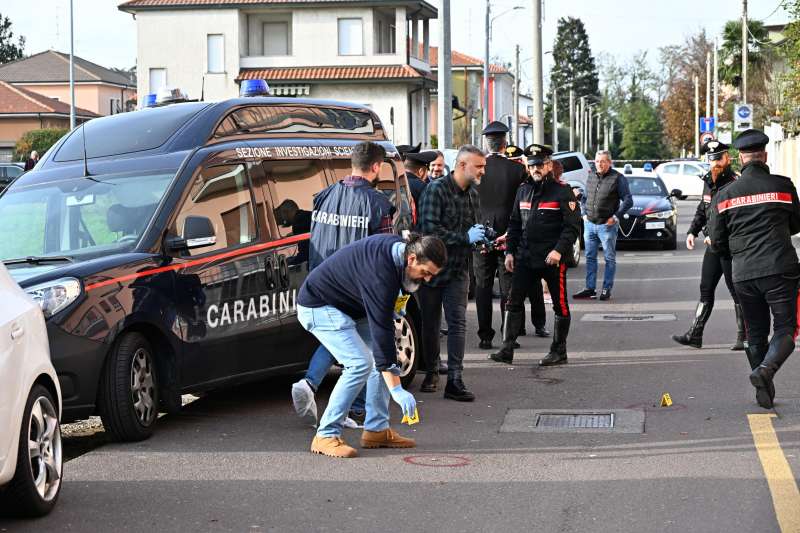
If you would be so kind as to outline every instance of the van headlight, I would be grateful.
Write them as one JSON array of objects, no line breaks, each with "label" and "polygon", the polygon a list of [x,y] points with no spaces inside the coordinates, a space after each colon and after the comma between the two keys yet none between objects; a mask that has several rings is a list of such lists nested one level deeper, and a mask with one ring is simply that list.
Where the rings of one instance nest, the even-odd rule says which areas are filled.
[{"label": "van headlight", "polygon": [[647,214],[647,218],[664,219],[668,219],[672,217],[672,216],[676,214],[675,210],[668,210],[664,211],[656,212]]},{"label": "van headlight", "polygon": [[45,317],[48,318],[59,312],[73,302],[80,296],[82,289],[80,282],[76,279],[72,278],[63,278],[54,281],[41,284],[31,287],[25,289],[25,291],[41,309]]}]

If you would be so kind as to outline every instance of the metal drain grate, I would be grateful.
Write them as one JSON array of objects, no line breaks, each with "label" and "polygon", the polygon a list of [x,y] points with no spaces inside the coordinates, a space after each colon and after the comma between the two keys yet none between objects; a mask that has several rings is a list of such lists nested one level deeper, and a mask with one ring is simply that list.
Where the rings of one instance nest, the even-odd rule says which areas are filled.
[{"label": "metal drain grate", "polygon": [[548,414],[538,414],[535,424],[537,428],[568,429],[578,428],[589,429],[610,429],[614,427],[614,415],[610,413],[608,414]]}]

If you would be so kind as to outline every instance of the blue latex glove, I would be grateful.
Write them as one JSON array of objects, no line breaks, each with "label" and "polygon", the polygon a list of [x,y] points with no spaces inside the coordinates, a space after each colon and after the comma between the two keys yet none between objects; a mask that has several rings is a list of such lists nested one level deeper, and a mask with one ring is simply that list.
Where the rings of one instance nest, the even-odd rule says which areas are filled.
[{"label": "blue latex glove", "polygon": [[401,387],[403,386],[399,384],[389,391],[393,400],[401,407],[403,414],[410,417],[414,415],[416,408],[416,401],[412,394]]},{"label": "blue latex glove", "polygon": [[470,245],[480,241],[485,241],[485,230],[483,225],[477,224],[470,228],[467,233],[468,238]]}]

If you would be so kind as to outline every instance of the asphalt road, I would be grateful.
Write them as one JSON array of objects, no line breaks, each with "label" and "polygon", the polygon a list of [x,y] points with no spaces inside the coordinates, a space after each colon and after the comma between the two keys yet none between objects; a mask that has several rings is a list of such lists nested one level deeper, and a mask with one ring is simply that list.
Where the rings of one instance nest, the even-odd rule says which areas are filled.
[{"label": "asphalt road", "polygon": [[[733,306],[722,282],[717,290],[717,305],[707,327],[702,351],[677,346],[669,336],[687,328],[697,299],[702,248],[693,252],[621,249],[612,301],[573,303],[568,366],[540,370],[534,363],[546,352],[550,340],[524,336],[514,367],[486,361],[486,352],[477,349],[475,307],[470,303],[465,380],[478,397],[474,404],[461,404],[416,391],[422,422],[412,427],[394,425],[404,434],[417,438],[417,450],[365,450],[354,460],[332,460],[307,452],[314,431],[294,416],[289,399],[290,378],[210,394],[186,406],[182,415],[162,418],[156,436],[139,444],[105,444],[102,434],[68,438],[65,482],[59,505],[48,518],[30,522],[0,521],[0,531],[359,531],[738,532],[800,531],[796,478],[800,469],[800,355],[789,360],[777,378],[777,405],[771,412],[755,405],[745,354],[727,350],[735,336]],[[617,429],[575,432],[536,432],[533,411],[559,409],[616,411]],[[591,314],[616,317],[626,313],[667,315],[667,321],[587,321]],[[684,234],[695,202],[680,202],[680,233]],[[570,294],[583,287],[583,266],[569,272]],[[663,392],[672,395],[673,407],[658,407]],[[359,432],[347,429],[346,439],[357,445]]]}]

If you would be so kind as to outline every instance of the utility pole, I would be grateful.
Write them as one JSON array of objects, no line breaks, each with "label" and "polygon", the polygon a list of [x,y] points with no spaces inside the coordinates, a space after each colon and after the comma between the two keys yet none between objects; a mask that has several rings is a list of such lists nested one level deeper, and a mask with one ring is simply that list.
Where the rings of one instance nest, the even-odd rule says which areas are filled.
[{"label": "utility pole", "polygon": [[513,139],[519,145],[519,101],[520,79],[520,47],[517,43],[515,52],[516,62],[514,87],[513,120],[514,128]]},{"label": "utility pole", "polygon": [[706,63],[706,112],[705,117],[711,117],[711,52],[707,52]]},{"label": "utility pole", "polygon": [[598,112],[597,116],[596,114],[597,119],[596,136],[596,143],[597,149],[600,149],[601,127],[601,113]]},{"label": "utility pole", "polygon": [[552,120],[553,124],[552,127],[552,149],[554,152],[558,152],[558,109],[557,92],[557,88],[554,83],[553,88],[553,107],[552,114],[553,112]]},{"label": "utility pole", "polygon": [[483,81],[484,96],[483,101],[483,126],[485,127],[489,121],[489,72],[490,50],[491,31],[490,12],[491,8],[490,4],[490,0],[486,0],[485,23],[485,53],[484,58]]},{"label": "utility pole", "polygon": [[606,148],[610,150],[610,144],[614,142],[614,132],[615,124],[613,120],[611,120],[610,123],[610,133],[609,137],[610,137],[609,147]]},{"label": "utility pole", "polygon": [[453,127],[452,112],[452,82],[451,51],[450,16],[450,0],[442,0],[439,15],[439,34],[441,38],[438,50],[438,97],[437,101],[438,107],[438,149],[452,148]]},{"label": "utility pole", "polygon": [[587,118],[586,116],[587,124],[587,151],[591,152],[592,143],[593,123],[593,106],[589,105],[591,106],[587,106]]},{"label": "utility pole", "polygon": [[718,79],[718,40],[715,36],[714,48],[713,69],[714,67],[713,78],[713,114],[715,126],[714,133],[715,138],[717,137],[718,119],[718,106],[719,102]]},{"label": "utility pole", "polygon": [[694,157],[698,157],[700,144],[699,141],[699,79],[696,74],[694,77],[694,105],[695,115],[694,126],[695,140]]},{"label": "utility pole", "polygon": [[569,122],[570,120],[569,129],[570,133],[569,142],[569,150],[574,152],[575,125],[575,94],[573,89],[571,88],[569,92]]},{"label": "utility pole", "polygon": [[542,40],[541,29],[542,31],[541,16],[542,0],[533,0],[533,47],[532,51],[533,59],[533,83],[532,85],[534,114],[533,121],[533,142],[539,144],[543,144],[544,138],[543,95],[543,74],[542,65],[543,61],[542,46]]},{"label": "utility pole", "polygon": [[608,120],[604,120],[604,150],[607,151],[609,150],[609,127]]},{"label": "utility pole", "polygon": [[748,52],[748,39],[747,4],[747,0],[743,0],[742,29],[742,103],[747,103],[747,74]]},{"label": "utility pole", "polygon": [[74,129],[76,125],[75,96],[74,69],[74,28],[73,5],[73,0],[70,0],[70,44],[69,67],[70,106],[70,130]]}]

